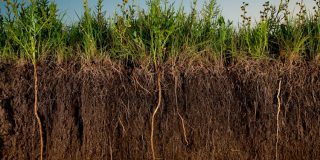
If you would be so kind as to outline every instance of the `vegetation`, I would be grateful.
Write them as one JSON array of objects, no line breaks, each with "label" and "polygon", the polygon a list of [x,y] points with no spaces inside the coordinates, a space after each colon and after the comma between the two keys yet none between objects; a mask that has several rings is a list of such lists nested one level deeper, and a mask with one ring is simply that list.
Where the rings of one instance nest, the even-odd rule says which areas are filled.
[{"label": "vegetation", "polygon": [[243,14],[241,15],[242,21],[237,27],[230,21],[225,19],[221,14],[216,0],[212,0],[205,3],[200,14],[197,10],[197,0],[194,0],[191,11],[187,13],[182,5],[177,9],[166,0],[147,0],[148,9],[142,9],[137,6],[126,1],[119,5],[120,12],[116,12],[114,16],[107,19],[103,10],[103,0],[99,0],[95,12],[89,8],[87,0],[83,0],[84,12],[78,23],[68,26],[62,23],[64,17],[58,14],[57,4],[45,0],[36,0],[28,1],[6,0],[2,2],[6,7],[0,16],[0,55],[2,59],[11,58],[25,58],[34,60],[40,58],[50,58],[60,60],[76,56],[88,59],[98,57],[109,57],[129,61],[136,61],[144,57],[150,57],[154,64],[166,61],[169,57],[187,53],[198,54],[205,54],[214,58],[227,58],[243,56],[255,58],[276,58],[280,57],[288,59],[303,57],[308,60],[319,57],[320,13],[320,0],[314,0],[314,6],[312,11],[307,11],[303,1],[296,4],[300,9],[297,15],[291,14],[288,8],[289,0],[281,0],[279,5],[275,6],[267,2],[263,5],[260,21],[252,23],[252,18],[248,16],[246,8],[249,4],[245,2],[241,7]]}]

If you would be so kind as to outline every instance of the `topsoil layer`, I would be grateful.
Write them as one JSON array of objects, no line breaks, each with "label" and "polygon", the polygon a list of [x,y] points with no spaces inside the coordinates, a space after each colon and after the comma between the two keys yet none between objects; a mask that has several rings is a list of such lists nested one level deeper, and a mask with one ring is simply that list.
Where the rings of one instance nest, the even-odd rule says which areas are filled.
[{"label": "topsoil layer", "polygon": [[[155,117],[154,137],[156,158],[171,160],[178,159],[260,159],[268,159],[309,160],[320,159],[320,65],[304,62],[297,62],[290,64],[285,64],[275,61],[252,61],[248,60],[232,64],[228,67],[218,64],[210,64],[199,62],[168,64],[163,65],[161,75],[161,88],[162,92],[161,105],[159,111]],[[57,64],[39,65],[38,77],[39,81],[39,114],[43,125],[44,151],[44,159],[53,160],[86,159],[90,160],[127,159],[151,159],[152,155],[150,143],[151,121],[152,114],[158,101],[157,75],[145,68],[139,67],[129,68],[123,65],[106,61],[88,63],[72,62]],[[39,136],[38,128],[33,111],[34,100],[33,81],[33,69],[31,64],[23,64],[1,63],[0,68],[0,159],[7,160],[39,159]],[[280,97],[280,111],[278,103]]]}]

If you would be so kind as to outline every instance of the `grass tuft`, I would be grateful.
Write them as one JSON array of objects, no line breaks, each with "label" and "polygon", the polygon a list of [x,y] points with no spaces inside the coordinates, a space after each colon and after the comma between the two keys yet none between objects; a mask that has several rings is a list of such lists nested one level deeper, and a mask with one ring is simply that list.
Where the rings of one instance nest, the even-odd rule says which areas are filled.
[{"label": "grass tuft", "polygon": [[0,55],[1,59],[12,58],[18,59],[23,58],[31,59],[48,58],[61,60],[71,57],[93,58],[106,57],[127,61],[137,61],[149,57],[154,65],[157,66],[174,56],[188,53],[199,54],[209,51],[210,55],[213,59],[221,59],[241,57],[260,58],[276,58],[281,57],[287,59],[294,57],[304,58],[308,61],[319,57],[320,13],[320,0],[314,0],[314,6],[312,11],[308,11],[303,1],[296,3],[299,13],[292,14],[288,7],[291,2],[287,0],[280,0],[279,5],[273,5],[266,1],[260,14],[260,20],[254,22],[248,14],[247,8],[250,4],[244,2],[240,7],[243,14],[239,17],[242,19],[237,28],[233,22],[224,18],[221,14],[221,10],[216,0],[208,0],[198,12],[199,5],[197,0],[192,1],[190,12],[186,12],[182,4],[177,8],[167,0],[146,0],[147,8],[141,9],[135,2],[125,1],[118,5],[118,9],[112,17],[107,17],[103,8],[104,0],[98,0],[95,9],[89,8],[88,0],[83,0],[84,15],[80,16],[78,22],[70,25],[63,24],[64,15],[60,15],[57,4],[48,0],[33,0],[29,2],[14,0],[6,0],[2,2],[5,6],[4,11],[0,11]]}]

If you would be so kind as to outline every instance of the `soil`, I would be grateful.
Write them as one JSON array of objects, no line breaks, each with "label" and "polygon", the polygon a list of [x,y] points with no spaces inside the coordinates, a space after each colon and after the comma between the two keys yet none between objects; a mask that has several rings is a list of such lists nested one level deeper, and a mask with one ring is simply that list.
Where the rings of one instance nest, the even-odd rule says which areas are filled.
[{"label": "soil", "polygon": [[[156,157],[160,159],[260,159],[286,159],[290,160],[319,159],[320,151],[320,65],[310,62],[295,62],[285,63],[273,60],[243,60],[232,63],[228,66],[218,63],[210,63],[202,61],[180,60],[173,63],[163,64],[161,78],[162,99],[160,108],[155,118],[154,136],[155,152]],[[39,90],[39,113],[43,126],[44,152],[44,159],[52,160],[71,159],[88,159],[92,160],[111,159],[152,159],[152,155],[150,143],[151,117],[158,101],[157,74],[144,67],[136,65],[131,69],[120,63],[105,61],[52,63],[48,64],[41,63],[38,68]],[[33,92],[33,69],[31,64],[23,63],[0,63],[0,159],[6,160],[29,159],[40,159],[38,127],[33,112],[34,97]],[[278,104],[277,92],[280,92],[280,110],[277,122]]]}]

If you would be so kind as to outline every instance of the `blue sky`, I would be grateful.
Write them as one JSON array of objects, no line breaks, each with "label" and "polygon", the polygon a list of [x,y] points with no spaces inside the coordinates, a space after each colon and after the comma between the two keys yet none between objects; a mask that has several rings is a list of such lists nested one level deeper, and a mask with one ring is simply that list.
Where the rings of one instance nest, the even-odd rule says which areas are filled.
[{"label": "blue sky", "polygon": [[[222,15],[238,24],[241,13],[240,7],[243,1],[247,2],[250,4],[248,8],[249,15],[255,18],[259,18],[259,13],[265,0],[217,0],[218,4],[222,10]],[[61,13],[66,13],[65,18],[65,22],[70,23],[74,22],[78,20],[77,15],[82,15],[82,0],[51,0],[57,3]],[[117,8],[117,4],[121,3],[123,0],[104,0],[104,8],[107,12],[107,15],[112,15]],[[189,9],[192,2],[192,0],[169,0],[170,3],[175,3],[177,7],[182,3],[187,11]],[[145,7],[145,0],[135,0],[135,3],[142,7]],[[313,0],[304,0],[304,1],[309,9],[314,4]],[[301,0],[291,0],[291,9],[297,10],[295,3]],[[93,10],[97,2],[97,0],[89,0],[90,6]],[[269,0],[271,4],[278,4],[281,0]],[[199,4],[199,13],[200,11],[200,6],[207,0],[198,0]],[[129,2],[133,3],[133,0],[129,0]],[[3,9],[3,2],[0,2],[2,6]]]}]

